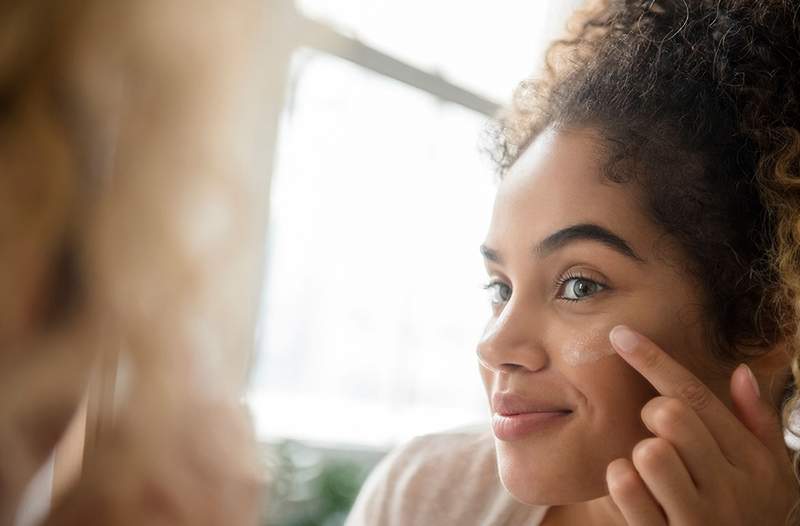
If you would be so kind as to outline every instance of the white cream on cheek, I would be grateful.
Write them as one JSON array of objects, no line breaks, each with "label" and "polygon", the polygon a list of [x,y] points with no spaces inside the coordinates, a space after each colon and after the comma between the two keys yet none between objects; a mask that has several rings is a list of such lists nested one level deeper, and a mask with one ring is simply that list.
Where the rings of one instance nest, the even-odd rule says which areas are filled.
[{"label": "white cream on cheek", "polygon": [[[560,352],[563,362],[570,366],[575,367],[593,363],[605,357],[616,354],[608,338],[611,326],[606,327],[590,327],[579,330],[573,329],[567,342],[561,347]],[[481,339],[483,341],[494,338],[496,333],[505,323],[506,312],[504,311],[499,318],[487,325]],[[495,372],[503,372],[497,370],[485,361],[478,352],[479,363],[485,368]]]},{"label": "white cream on cheek", "polygon": [[594,327],[579,331],[574,331],[569,340],[561,349],[562,360],[567,364],[574,367],[593,363],[607,356],[616,354],[609,340],[608,335],[611,327]]}]

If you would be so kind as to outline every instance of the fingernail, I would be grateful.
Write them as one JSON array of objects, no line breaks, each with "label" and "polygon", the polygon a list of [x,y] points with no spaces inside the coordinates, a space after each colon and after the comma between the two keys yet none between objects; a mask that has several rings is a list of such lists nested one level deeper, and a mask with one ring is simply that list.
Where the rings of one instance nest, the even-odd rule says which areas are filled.
[{"label": "fingernail", "polygon": [[742,363],[739,367],[743,367],[747,371],[748,375],[753,391],[757,398],[760,398],[760,388],[754,374],[750,368],[747,364]]},{"label": "fingernail", "polygon": [[620,325],[613,328],[610,333],[610,339],[613,345],[623,352],[630,353],[634,351],[639,342],[639,336],[634,332],[625,326]]}]

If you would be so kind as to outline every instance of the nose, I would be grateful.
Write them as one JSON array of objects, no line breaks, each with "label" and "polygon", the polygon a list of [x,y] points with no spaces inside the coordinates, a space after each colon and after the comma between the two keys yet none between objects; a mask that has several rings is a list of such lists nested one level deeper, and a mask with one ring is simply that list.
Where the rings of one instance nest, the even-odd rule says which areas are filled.
[{"label": "nose", "polygon": [[491,318],[477,346],[478,358],[482,366],[495,372],[508,373],[515,371],[533,372],[543,369],[548,365],[549,357],[542,343],[542,329],[540,319],[536,317],[537,312],[531,308],[527,308],[519,301],[515,302],[513,297],[505,306],[499,316]]}]

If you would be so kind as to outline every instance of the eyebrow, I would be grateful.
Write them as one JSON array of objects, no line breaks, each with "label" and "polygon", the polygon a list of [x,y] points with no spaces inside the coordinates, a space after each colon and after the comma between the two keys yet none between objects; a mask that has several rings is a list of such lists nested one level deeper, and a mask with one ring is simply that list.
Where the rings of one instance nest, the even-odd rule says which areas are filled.
[{"label": "eyebrow", "polygon": [[[593,223],[581,223],[558,230],[541,241],[532,248],[532,254],[542,258],[546,257],[555,251],[577,241],[586,240],[598,242],[639,263],[645,263],[644,259],[637,255],[624,239],[605,228]],[[484,258],[497,263],[502,263],[503,259],[497,251],[485,245],[480,245],[480,251]]]}]

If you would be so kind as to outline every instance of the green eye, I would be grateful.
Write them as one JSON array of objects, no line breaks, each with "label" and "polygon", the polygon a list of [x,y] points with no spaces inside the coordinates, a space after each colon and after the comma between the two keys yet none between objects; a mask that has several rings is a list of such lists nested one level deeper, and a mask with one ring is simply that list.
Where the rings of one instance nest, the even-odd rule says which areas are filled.
[{"label": "green eye", "polygon": [[564,291],[560,298],[571,301],[578,301],[591,296],[604,289],[605,287],[599,283],[589,279],[581,277],[569,277],[560,283],[561,287]]}]

